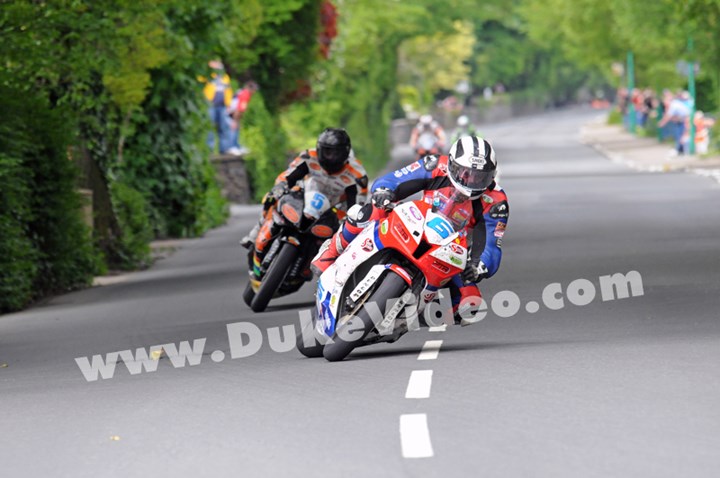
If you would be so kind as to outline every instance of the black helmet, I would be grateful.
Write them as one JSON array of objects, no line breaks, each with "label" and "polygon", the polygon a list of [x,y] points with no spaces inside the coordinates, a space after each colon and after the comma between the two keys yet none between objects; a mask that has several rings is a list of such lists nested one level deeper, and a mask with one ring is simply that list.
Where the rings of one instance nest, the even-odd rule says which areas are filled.
[{"label": "black helmet", "polygon": [[346,163],[351,149],[351,143],[349,135],[344,129],[338,128],[327,128],[318,136],[317,147],[317,155],[319,163],[328,173],[334,174],[342,170]]}]

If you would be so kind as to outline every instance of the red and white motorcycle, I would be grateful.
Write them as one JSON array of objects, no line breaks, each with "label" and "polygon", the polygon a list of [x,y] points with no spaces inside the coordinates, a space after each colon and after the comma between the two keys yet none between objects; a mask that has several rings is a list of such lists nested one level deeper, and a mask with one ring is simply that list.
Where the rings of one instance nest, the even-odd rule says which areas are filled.
[{"label": "red and white motorcycle", "polygon": [[468,255],[465,222],[457,222],[461,215],[453,213],[464,199],[458,196],[449,199],[436,192],[434,197],[396,205],[385,219],[373,221],[353,240],[339,257],[319,278],[316,299],[316,312],[313,322],[314,334],[306,330],[298,336],[298,347],[301,353],[310,357],[324,356],[329,361],[343,360],[356,347],[381,342],[394,342],[408,330],[408,310],[414,310],[418,314],[436,297],[438,290],[447,284],[453,276],[464,271]]}]

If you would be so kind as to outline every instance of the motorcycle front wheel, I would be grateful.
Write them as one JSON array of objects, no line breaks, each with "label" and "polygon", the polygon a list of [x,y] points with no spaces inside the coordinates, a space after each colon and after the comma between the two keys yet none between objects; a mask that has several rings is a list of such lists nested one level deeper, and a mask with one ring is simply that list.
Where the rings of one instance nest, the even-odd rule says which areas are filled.
[{"label": "motorcycle front wheel", "polygon": [[[391,271],[385,275],[380,284],[359,310],[355,317],[344,323],[338,325],[331,341],[324,345],[323,356],[329,361],[341,361],[351,353],[376,326],[365,304],[376,303],[380,313],[384,318],[389,299],[400,298],[408,287],[404,279],[395,273]],[[341,336],[349,336],[352,329],[352,337],[345,341]]]},{"label": "motorcycle front wheel", "polygon": [[286,242],[282,245],[275,258],[263,278],[259,288],[251,302],[251,309],[255,312],[261,312],[265,310],[268,304],[276,292],[282,284],[292,265],[295,261],[299,252],[298,248],[294,245]]}]

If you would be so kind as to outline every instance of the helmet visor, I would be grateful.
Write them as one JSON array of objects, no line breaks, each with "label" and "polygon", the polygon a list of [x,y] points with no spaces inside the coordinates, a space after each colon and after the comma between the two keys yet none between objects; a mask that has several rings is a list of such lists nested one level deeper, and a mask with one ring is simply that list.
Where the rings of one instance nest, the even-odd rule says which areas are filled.
[{"label": "helmet visor", "polygon": [[344,163],[348,157],[347,150],[343,148],[332,147],[328,146],[321,146],[320,153],[320,158],[321,160],[331,164]]},{"label": "helmet visor", "polygon": [[452,179],[458,184],[476,192],[481,192],[488,188],[493,181],[495,176],[495,171],[486,171],[481,169],[473,168],[461,165],[456,162],[450,162],[448,165],[448,171]]},{"label": "helmet visor", "polygon": [[318,152],[318,159],[321,166],[330,173],[336,173],[342,169],[349,155],[347,149],[335,147],[319,145]]}]

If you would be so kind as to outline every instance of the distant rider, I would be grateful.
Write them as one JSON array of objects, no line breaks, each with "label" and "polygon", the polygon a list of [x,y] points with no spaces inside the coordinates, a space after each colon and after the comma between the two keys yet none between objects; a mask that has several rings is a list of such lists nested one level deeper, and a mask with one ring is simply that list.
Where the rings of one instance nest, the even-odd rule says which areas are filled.
[{"label": "distant rider", "polygon": [[494,150],[486,140],[475,136],[464,136],[452,145],[449,154],[441,156],[429,155],[399,170],[380,177],[373,185],[372,201],[364,206],[357,205],[350,209],[345,223],[335,235],[324,244],[312,263],[313,270],[320,274],[330,266],[345,249],[350,242],[372,221],[381,219],[387,215],[386,206],[396,201],[400,201],[423,190],[425,200],[430,202],[436,193],[448,198],[459,196],[465,200],[460,207],[452,212],[454,222],[464,224],[463,231],[471,235],[469,258],[465,270],[453,278],[450,284],[450,291],[455,313],[463,298],[481,295],[476,283],[495,274],[499,267],[502,255],[502,242],[508,219],[509,211],[507,196],[495,180],[497,168]]},{"label": "distant rider", "polygon": [[321,193],[325,194],[334,203],[343,201],[348,209],[365,201],[368,191],[368,179],[366,171],[358,159],[354,157],[349,134],[342,128],[327,128],[318,137],[316,148],[303,151],[290,164],[287,170],[278,176],[272,189],[263,199],[263,210],[258,224],[239,243],[249,249],[255,244],[255,261],[261,261],[270,240],[278,231],[273,219],[273,212],[277,201],[293,187],[312,178]]},{"label": "distant rider", "polygon": [[471,124],[467,115],[462,115],[457,118],[456,127],[453,131],[451,137],[451,142],[454,143],[462,136],[480,136],[474,126]]},{"label": "distant rider", "polygon": [[427,114],[421,116],[417,124],[411,132],[410,145],[414,151],[418,149],[420,138],[426,135],[431,135],[435,139],[431,142],[441,151],[445,147],[446,141],[446,134],[444,130],[437,121],[435,121],[431,115]]}]

